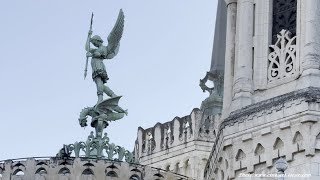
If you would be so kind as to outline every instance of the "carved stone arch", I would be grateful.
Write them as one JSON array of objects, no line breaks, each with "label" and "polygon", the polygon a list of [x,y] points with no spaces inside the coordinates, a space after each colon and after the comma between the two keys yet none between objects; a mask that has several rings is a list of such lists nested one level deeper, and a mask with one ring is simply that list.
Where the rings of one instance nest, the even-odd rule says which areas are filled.
[{"label": "carved stone arch", "polygon": [[19,167],[21,169],[20,165],[21,166],[24,168],[25,168],[25,165],[20,162],[18,162],[14,164],[13,167]]},{"label": "carved stone arch", "polygon": [[108,168],[113,169],[120,169],[118,167],[113,164],[109,166],[108,165],[107,170]]},{"label": "carved stone arch", "polygon": [[37,163],[36,166],[42,166],[43,165],[48,166],[48,164],[46,163],[47,162],[41,161]]},{"label": "carved stone arch", "polygon": [[91,163],[86,163],[82,166],[87,166],[89,169],[89,167],[93,167],[95,166]]},{"label": "carved stone arch", "polygon": [[70,174],[71,174],[69,169],[65,167],[64,167],[60,169],[58,173],[59,180],[69,180],[69,178]]},{"label": "carved stone arch", "polygon": [[63,166],[69,165],[73,165],[71,163],[67,161],[62,161],[64,162],[59,163],[59,165],[65,165]]},{"label": "carved stone arch", "polygon": [[24,173],[26,170],[25,165],[20,162],[15,162],[17,163],[14,163],[12,170],[12,174],[15,175],[17,176],[15,177],[20,177],[24,175]]},{"label": "carved stone arch", "polygon": [[18,168],[17,168],[13,171],[12,175],[12,179],[15,180],[20,180],[24,179],[24,171]]},{"label": "carved stone arch", "polygon": [[254,152],[255,156],[257,156],[262,155],[265,151],[265,149],[259,142],[256,147]]},{"label": "carved stone arch", "polygon": [[164,177],[160,172],[153,175],[153,176],[160,179],[160,178],[164,178]]},{"label": "carved stone arch", "polygon": [[139,176],[135,174],[131,176],[130,176],[129,180],[141,180],[140,176]]},{"label": "carved stone arch", "polygon": [[69,169],[65,167],[63,167],[63,168],[59,170],[58,174],[66,175],[71,174]]},{"label": "carved stone arch", "polygon": [[131,172],[138,173],[140,173],[141,175],[142,171],[140,170],[136,167],[137,168],[132,169]]},{"label": "carved stone arch", "polygon": [[298,131],[297,131],[294,136],[293,140],[293,144],[296,144],[297,146],[297,151],[300,151],[302,146],[303,141],[303,137],[301,133]]},{"label": "carved stone arch", "polygon": [[242,159],[243,161],[246,157],[246,154],[241,150],[243,149],[239,149],[237,153],[235,158],[237,162],[238,160],[240,164],[240,168],[242,168]]},{"label": "carved stone arch", "polygon": [[12,174],[15,176],[24,176],[24,171],[21,169],[16,169]]},{"label": "carved stone arch", "polygon": [[37,169],[35,174],[47,174],[47,170],[45,168],[41,167],[42,168]]},{"label": "carved stone arch", "polygon": [[265,148],[259,143],[258,143],[254,151],[255,156],[258,156],[259,158],[259,164],[261,161],[261,155],[264,154],[265,150]]},{"label": "carved stone arch", "polygon": [[108,168],[105,169],[105,173],[106,177],[118,177],[118,176],[120,172],[119,168],[115,165],[113,164],[110,165],[106,167]]},{"label": "carved stone arch", "polygon": [[93,169],[88,168],[86,169],[81,173],[84,175],[94,175],[93,171],[91,170]]},{"label": "carved stone arch", "polygon": [[277,149],[282,149],[284,146],[284,142],[280,139],[282,138],[277,137],[277,138],[273,146],[274,150]]},{"label": "carved stone arch", "polygon": [[246,158],[246,154],[241,150],[243,149],[239,149],[236,155],[236,161],[240,161]]},{"label": "carved stone arch", "polygon": [[118,177],[118,174],[114,171],[110,171],[106,173],[106,176],[109,177]]},{"label": "carved stone arch", "polygon": [[81,179],[82,180],[95,180],[95,178],[93,170],[89,168],[87,168],[82,172]]},{"label": "carved stone arch", "polygon": [[273,149],[278,151],[278,157],[280,157],[282,149],[284,148],[284,143],[278,136],[276,140],[275,141],[275,142],[273,146]]}]

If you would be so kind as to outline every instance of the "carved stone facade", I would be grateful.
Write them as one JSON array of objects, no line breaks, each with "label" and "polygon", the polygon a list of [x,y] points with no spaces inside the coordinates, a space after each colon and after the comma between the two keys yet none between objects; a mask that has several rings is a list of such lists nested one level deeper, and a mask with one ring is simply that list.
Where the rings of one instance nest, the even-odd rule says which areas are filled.
[{"label": "carved stone facade", "polygon": [[163,169],[176,173],[177,173],[199,180],[203,179],[204,168],[211,150],[216,134],[216,119],[219,119],[219,115],[215,116],[204,116],[203,112],[199,109],[194,109],[190,115],[181,118],[177,117],[171,121],[164,123],[157,123],[153,128],[144,129],[140,127],[138,130],[138,137],[135,146],[135,156],[140,164]]},{"label": "carved stone facade", "polygon": [[225,61],[226,63],[224,81],[225,86],[224,91],[222,117],[215,122],[220,122],[215,142],[206,167],[204,175],[204,180],[220,180],[239,179],[240,173],[251,174],[254,179],[265,179],[261,177],[257,178],[255,174],[305,174],[310,179],[319,179],[320,157],[319,141],[320,135],[320,110],[319,106],[320,90],[320,45],[319,35],[320,31],[320,0],[226,0],[228,13],[227,20],[226,50]]},{"label": "carved stone facade", "polygon": [[240,173],[257,174],[277,174],[275,167],[275,162],[279,157],[283,157],[288,163],[288,168],[285,173],[298,174],[309,174],[319,178],[318,170],[320,163],[320,157],[317,136],[320,136],[320,122],[319,109],[320,88],[308,88],[299,90],[261,102],[234,112],[220,124],[218,135],[206,168],[205,176],[208,180],[221,178],[221,171],[225,175],[226,179],[237,179]]},{"label": "carved stone facade", "polygon": [[159,169],[144,166],[136,164],[131,164],[124,162],[111,161],[107,160],[85,159],[77,158],[73,159],[45,158],[31,158],[29,159],[8,160],[4,162],[0,162],[0,179],[3,180],[141,180],[145,179],[146,180],[188,180],[187,177],[169,172]]},{"label": "carved stone facade", "polygon": [[279,80],[284,79],[293,75],[297,74],[298,70],[299,70],[296,61],[296,36],[295,36],[291,38],[291,32],[287,30],[283,29],[282,29],[277,36],[277,40],[274,45],[270,45],[270,49],[272,49],[268,57],[269,62],[268,65],[268,82],[270,83]]}]

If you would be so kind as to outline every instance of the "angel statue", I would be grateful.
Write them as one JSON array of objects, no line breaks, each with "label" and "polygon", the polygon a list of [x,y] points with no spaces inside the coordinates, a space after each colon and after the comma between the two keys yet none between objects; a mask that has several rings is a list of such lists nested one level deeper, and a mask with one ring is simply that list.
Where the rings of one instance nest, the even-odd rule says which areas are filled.
[{"label": "angel statue", "polygon": [[[92,77],[94,82],[96,83],[98,100],[98,104],[103,101],[103,93],[107,94],[110,97],[115,97],[117,96],[109,87],[105,85],[108,79],[109,79],[106,70],[105,66],[103,62],[104,59],[111,59],[117,55],[119,49],[121,36],[122,37],[124,25],[124,14],[121,8],[116,22],[114,26],[107,39],[109,44],[106,46],[103,45],[103,41],[101,37],[97,35],[92,36],[92,21],[93,15],[92,13],[90,29],[88,33],[88,37],[85,46],[86,53],[87,59],[85,73],[85,77],[86,77],[88,58],[91,57]],[[90,48],[90,43],[91,43],[97,48]]]}]

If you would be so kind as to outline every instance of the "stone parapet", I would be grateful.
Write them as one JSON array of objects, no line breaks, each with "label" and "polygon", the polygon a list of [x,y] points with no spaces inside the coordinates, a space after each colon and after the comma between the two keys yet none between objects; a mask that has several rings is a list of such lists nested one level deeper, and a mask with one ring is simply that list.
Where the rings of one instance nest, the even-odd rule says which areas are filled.
[{"label": "stone parapet", "polygon": [[177,173],[199,180],[203,180],[203,171],[214,142],[220,121],[220,114],[213,115],[209,115],[198,109],[194,109],[189,116],[181,117],[176,117],[171,121],[164,123],[158,123],[153,127],[147,129],[139,128],[138,131],[138,136],[135,145],[135,159],[141,164],[168,170]]},{"label": "stone parapet", "polygon": [[157,179],[170,180],[178,179],[185,180],[189,179],[185,176],[159,169],[136,164],[131,164],[124,162],[83,158],[75,158],[61,159],[53,157],[49,157],[47,158],[34,158],[10,160],[0,161],[0,179],[3,180],[90,180],[102,180],[106,179],[123,180],[140,180],[144,179],[153,180]]}]

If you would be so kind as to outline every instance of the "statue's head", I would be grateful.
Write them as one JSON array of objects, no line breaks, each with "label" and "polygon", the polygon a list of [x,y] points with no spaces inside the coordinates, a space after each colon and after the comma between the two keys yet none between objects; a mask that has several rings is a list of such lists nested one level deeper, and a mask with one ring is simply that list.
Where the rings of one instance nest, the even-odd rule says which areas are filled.
[{"label": "statue's head", "polygon": [[103,43],[103,41],[101,37],[97,35],[95,35],[91,38],[90,42],[96,47],[100,47]]}]

